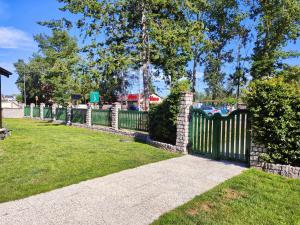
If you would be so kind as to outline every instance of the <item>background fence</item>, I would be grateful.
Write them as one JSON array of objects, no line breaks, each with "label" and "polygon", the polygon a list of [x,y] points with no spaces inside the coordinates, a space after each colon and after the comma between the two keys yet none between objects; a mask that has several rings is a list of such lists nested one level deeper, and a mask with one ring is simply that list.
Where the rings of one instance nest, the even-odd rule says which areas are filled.
[{"label": "background fence", "polygon": [[86,116],[87,110],[85,109],[78,109],[72,108],[71,121],[73,123],[79,123],[83,124],[86,123]]},{"label": "background fence", "polygon": [[93,109],[92,112],[92,125],[98,125],[111,126],[111,119],[112,121],[111,115],[111,111],[109,110],[97,110]]},{"label": "background fence", "polygon": [[67,120],[67,109],[65,108],[58,108],[56,109],[56,113],[55,117],[56,115],[56,120],[65,121]]},{"label": "background fence", "polygon": [[118,122],[119,128],[123,128],[127,129],[143,131],[148,131],[149,127],[149,116],[148,112],[132,111],[124,111],[120,110],[118,114]]},{"label": "background fence", "polygon": [[225,117],[221,116],[219,113],[212,116],[209,116],[201,110],[197,109],[191,109],[190,132],[189,136],[190,140],[192,153],[201,154],[217,159],[229,159],[243,161],[248,161],[248,153],[250,146],[250,125],[248,115],[246,110],[238,110]]},{"label": "background fence", "polygon": [[37,107],[33,107],[33,117],[38,118],[36,117],[40,117],[40,108],[38,105]]},{"label": "background fence", "polygon": [[52,117],[52,108],[50,107],[44,107],[44,118],[51,119]]},{"label": "background fence", "polygon": [[25,106],[24,109],[24,116],[26,117],[30,117],[30,106]]}]

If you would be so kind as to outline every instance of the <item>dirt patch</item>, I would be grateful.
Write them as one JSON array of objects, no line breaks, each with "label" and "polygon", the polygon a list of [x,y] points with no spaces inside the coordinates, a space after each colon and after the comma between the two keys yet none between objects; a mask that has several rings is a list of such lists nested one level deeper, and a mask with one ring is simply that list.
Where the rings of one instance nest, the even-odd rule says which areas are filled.
[{"label": "dirt patch", "polygon": [[198,209],[192,209],[194,208],[186,210],[186,214],[191,215],[189,216],[194,216],[198,214]]},{"label": "dirt patch", "polygon": [[229,189],[225,189],[224,192],[223,196],[224,198],[229,200],[233,200],[243,197],[247,196],[246,195],[244,192],[241,192],[233,189],[227,188]]},{"label": "dirt patch", "polygon": [[210,212],[214,207],[214,205],[212,203],[208,202],[203,202],[196,204],[193,208],[187,209],[186,212],[188,215],[193,216],[197,215],[198,213],[202,211],[206,212]]}]

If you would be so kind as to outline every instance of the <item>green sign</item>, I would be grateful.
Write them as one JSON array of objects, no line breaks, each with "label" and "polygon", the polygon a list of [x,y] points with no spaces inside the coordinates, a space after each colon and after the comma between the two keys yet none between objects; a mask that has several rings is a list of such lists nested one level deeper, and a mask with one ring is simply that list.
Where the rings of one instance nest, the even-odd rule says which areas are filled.
[{"label": "green sign", "polygon": [[97,91],[92,91],[94,92],[90,92],[90,103],[99,103],[100,97],[100,93]]}]

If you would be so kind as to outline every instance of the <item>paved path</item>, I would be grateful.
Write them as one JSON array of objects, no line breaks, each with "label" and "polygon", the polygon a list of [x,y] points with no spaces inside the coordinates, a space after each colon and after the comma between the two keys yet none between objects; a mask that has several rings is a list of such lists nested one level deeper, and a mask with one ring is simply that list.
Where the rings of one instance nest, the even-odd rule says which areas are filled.
[{"label": "paved path", "polygon": [[90,180],[49,192],[33,196],[20,200],[0,204],[0,224],[11,225],[35,225],[82,224],[102,224],[117,225],[121,224],[136,225],[148,224],[157,218],[162,214],[190,200],[195,196],[208,190],[229,178],[238,174],[246,168],[226,162],[218,162],[189,155],[155,163],[124,171],[103,177]]}]

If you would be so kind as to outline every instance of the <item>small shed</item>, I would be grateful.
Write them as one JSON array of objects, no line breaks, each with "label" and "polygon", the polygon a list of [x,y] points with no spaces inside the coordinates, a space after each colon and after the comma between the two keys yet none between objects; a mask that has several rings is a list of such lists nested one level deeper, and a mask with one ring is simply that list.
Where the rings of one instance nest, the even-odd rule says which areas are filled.
[{"label": "small shed", "polygon": [[2,129],[2,124],[3,126],[2,121],[2,99],[1,84],[1,77],[2,75],[7,77],[8,78],[11,74],[12,76],[12,73],[1,67],[0,68],[0,129]]}]

